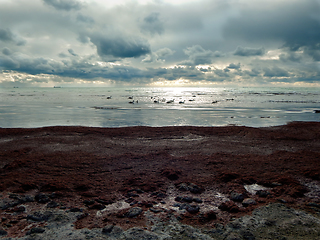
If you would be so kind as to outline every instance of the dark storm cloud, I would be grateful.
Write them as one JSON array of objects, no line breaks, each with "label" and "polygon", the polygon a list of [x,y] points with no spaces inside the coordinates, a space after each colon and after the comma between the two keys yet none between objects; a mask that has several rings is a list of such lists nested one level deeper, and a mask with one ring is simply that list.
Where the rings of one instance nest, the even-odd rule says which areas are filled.
[{"label": "dark storm cloud", "polygon": [[144,18],[142,23],[141,24],[141,28],[143,32],[148,32],[153,35],[156,34],[162,34],[164,31],[164,25],[160,18],[159,19],[160,13],[156,12],[152,12],[154,13],[150,13],[147,17]]},{"label": "dark storm cloud", "polygon": [[229,19],[224,27],[223,33],[226,38],[235,38],[244,40],[250,42],[282,41],[283,45],[295,51],[304,46],[314,46],[320,42],[320,24],[319,19],[320,5],[316,0],[304,1],[269,1],[259,2],[260,6],[253,4],[247,4],[240,8],[240,12],[239,16]]},{"label": "dark storm cloud", "polygon": [[53,7],[58,10],[63,10],[67,11],[74,10],[80,10],[82,8],[82,4],[80,2],[73,0],[43,0],[44,3]]},{"label": "dark storm cloud", "polygon": [[98,64],[89,63],[86,59],[79,61],[64,61],[60,62],[49,59],[39,58],[33,58],[25,56],[19,55],[4,56],[0,55],[0,70],[11,70],[16,71],[21,73],[25,73],[33,75],[44,74],[65,77],[80,78],[84,79],[93,80],[97,78],[103,78],[116,80],[123,81],[127,81],[136,80],[140,78],[144,78],[147,74],[147,72],[144,72],[137,68],[126,66],[115,66],[111,67],[96,65]]},{"label": "dark storm cloud", "polygon": [[281,68],[277,67],[272,67],[274,68],[265,68],[264,71],[264,76],[267,77],[289,77],[289,73],[285,70]]},{"label": "dark storm cloud", "polygon": [[265,0],[261,1],[251,0],[198,0],[182,2],[155,0],[90,1],[86,0],[44,0],[30,1],[16,0],[0,1],[0,70],[7,70],[17,74],[41,79],[41,74],[46,74],[46,80],[65,77],[74,78],[74,83],[78,82],[76,78],[91,80],[99,78],[130,82],[150,82],[155,81],[185,79],[196,82],[205,81],[240,81],[250,79],[250,83],[262,81],[280,81],[284,78],[308,82],[319,82],[320,40],[320,0]]},{"label": "dark storm cloud", "polygon": [[263,47],[259,48],[251,48],[238,46],[235,52],[234,51],[234,55],[241,56],[261,56],[265,54],[265,49]]},{"label": "dark storm cloud", "polygon": [[27,42],[23,39],[22,39],[11,32],[10,29],[6,29],[0,28],[0,41],[1,41],[5,42],[10,43],[10,42],[15,44],[19,46],[21,46],[25,44]]},{"label": "dark storm cloud", "polygon": [[97,53],[102,57],[107,56],[112,56],[118,58],[136,58],[147,54],[151,52],[150,47],[147,41],[139,38],[132,38],[110,37],[100,35],[96,35],[90,38],[91,42],[96,45],[97,49]]}]

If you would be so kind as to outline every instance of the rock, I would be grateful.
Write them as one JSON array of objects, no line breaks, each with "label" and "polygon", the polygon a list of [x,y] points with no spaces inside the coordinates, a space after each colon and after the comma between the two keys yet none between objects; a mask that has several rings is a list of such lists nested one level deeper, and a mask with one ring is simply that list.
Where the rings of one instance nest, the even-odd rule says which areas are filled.
[{"label": "rock", "polygon": [[238,234],[236,233],[232,233],[230,234],[224,239],[229,240],[242,240],[242,237]]},{"label": "rock", "polygon": [[210,210],[210,211],[204,213],[200,215],[199,221],[203,223],[206,222],[210,222],[208,221],[215,220],[217,218],[216,213],[214,211]]},{"label": "rock", "polygon": [[203,192],[203,189],[200,187],[192,183],[191,182],[189,186],[189,190],[191,193],[198,194],[199,194]]},{"label": "rock", "polygon": [[59,206],[59,204],[58,203],[54,201],[50,201],[46,206],[48,208],[55,208]]},{"label": "rock", "polygon": [[182,173],[178,170],[172,169],[163,169],[161,172],[161,174],[168,178],[170,180],[175,181],[173,180],[177,180],[179,179],[179,175]]},{"label": "rock", "polygon": [[235,204],[233,201],[229,201],[225,202],[221,204],[220,205],[218,208],[223,211],[226,211],[231,213],[235,213],[239,212],[239,207],[236,205]]},{"label": "rock", "polygon": [[244,195],[242,193],[238,193],[233,191],[232,193],[231,191],[230,198],[231,200],[237,202],[242,202],[244,199]]},{"label": "rock", "polygon": [[183,191],[189,191],[189,188],[187,184],[186,183],[182,183],[177,186],[178,190]]},{"label": "rock", "polygon": [[178,195],[175,199],[175,201],[180,202],[182,202],[183,197],[179,196]]},{"label": "rock", "polygon": [[0,228],[0,236],[4,236],[8,234],[7,233],[4,229]]},{"label": "rock", "polygon": [[137,227],[134,227],[128,230],[123,233],[124,235],[124,239],[129,240],[149,240],[153,240],[164,239],[162,238],[161,238],[155,233],[144,230]]},{"label": "rock", "polygon": [[80,215],[76,216],[77,220],[80,220],[88,216],[90,214],[86,213],[81,213]]},{"label": "rock", "polygon": [[190,203],[194,200],[192,199],[194,198],[186,196],[182,198],[182,202],[185,202]]},{"label": "rock", "polygon": [[0,201],[0,209],[5,210],[9,208],[14,207],[22,203],[19,199],[10,199],[6,198],[1,200]]},{"label": "rock", "polygon": [[231,200],[235,202],[242,202],[244,198],[244,195],[242,193],[238,193],[233,191],[232,193],[231,191],[230,198]]},{"label": "rock", "polygon": [[83,210],[79,208],[75,207],[74,208],[70,208],[70,210],[68,211],[73,212],[82,212]]},{"label": "rock", "polygon": [[39,203],[46,203],[50,201],[50,198],[46,195],[42,193],[40,193],[35,196],[35,200]]},{"label": "rock", "polygon": [[163,212],[163,210],[162,209],[150,208],[149,210],[155,213]]},{"label": "rock", "polygon": [[203,203],[203,201],[199,198],[193,198],[193,202],[199,203]]},{"label": "rock", "polygon": [[259,190],[256,192],[256,196],[257,195],[260,197],[266,198],[267,197],[270,195],[270,192],[266,190]]},{"label": "rock", "polygon": [[18,206],[14,208],[13,211],[16,212],[23,212],[27,209],[23,206]]},{"label": "rock", "polygon": [[25,234],[28,235],[36,233],[44,233],[45,231],[45,229],[41,227],[35,227],[31,229]]},{"label": "rock", "polygon": [[153,207],[153,203],[148,201],[141,201],[143,202],[139,202],[138,204],[140,207],[145,206],[147,208]]},{"label": "rock", "polygon": [[179,209],[180,210],[185,210],[191,206],[187,203],[182,203],[184,204],[180,204]]},{"label": "rock", "polygon": [[96,202],[93,200],[85,200],[82,202],[86,205],[92,205]]},{"label": "rock", "polygon": [[244,240],[255,240],[255,236],[249,231],[242,231],[240,232]]},{"label": "rock", "polygon": [[115,203],[111,200],[97,199],[96,198],[96,202],[102,204],[107,205],[111,205],[109,204]]},{"label": "rock", "polygon": [[107,225],[109,226],[105,226],[102,230],[102,233],[106,234],[107,233],[111,233],[114,227],[114,225]]},{"label": "rock", "polygon": [[95,204],[89,207],[91,208],[89,209],[102,210],[105,208],[105,205],[101,204]]},{"label": "rock", "polygon": [[42,213],[40,212],[36,212],[32,214],[28,215],[27,216],[27,220],[31,220],[37,222],[47,221],[53,216],[52,212],[48,212],[50,211]]},{"label": "rock", "polygon": [[133,218],[139,215],[143,212],[142,208],[138,207],[134,207],[130,209],[129,210],[125,215],[126,217]]},{"label": "rock", "polygon": [[247,198],[242,201],[242,205],[245,207],[247,207],[251,205],[256,205],[257,204],[255,200],[251,198]]},{"label": "rock", "polygon": [[155,196],[159,199],[162,199],[166,197],[167,197],[167,195],[163,193],[159,192],[161,193],[159,193]]},{"label": "rock", "polygon": [[186,208],[186,209],[189,213],[194,214],[198,213],[200,209],[200,207],[196,205],[191,205]]},{"label": "rock", "polygon": [[320,208],[320,204],[312,202],[310,203],[308,203],[307,206],[312,207]]}]

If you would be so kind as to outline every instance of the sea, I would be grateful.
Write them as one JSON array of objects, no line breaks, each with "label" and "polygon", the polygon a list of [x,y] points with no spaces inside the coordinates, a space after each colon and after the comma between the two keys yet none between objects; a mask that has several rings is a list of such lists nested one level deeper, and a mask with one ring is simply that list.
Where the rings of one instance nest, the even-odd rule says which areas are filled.
[{"label": "sea", "polygon": [[304,88],[294,87],[290,88],[268,87],[241,87],[237,88],[227,87],[59,87],[51,88],[40,87],[36,88],[0,88],[0,128],[35,128],[47,126],[75,126],[108,127],[145,126],[157,127],[168,126],[225,126],[232,125],[256,127],[264,127],[281,125],[294,121],[320,121],[320,88]]}]

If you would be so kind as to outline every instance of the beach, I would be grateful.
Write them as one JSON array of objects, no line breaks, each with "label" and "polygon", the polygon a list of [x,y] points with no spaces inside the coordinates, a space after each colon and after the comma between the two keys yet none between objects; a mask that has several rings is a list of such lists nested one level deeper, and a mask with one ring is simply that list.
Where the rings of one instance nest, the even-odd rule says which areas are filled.
[{"label": "beach", "polygon": [[[84,229],[96,239],[190,239],[176,237],[156,227],[161,223],[171,225],[174,218],[175,226],[187,226],[194,229],[190,236],[197,232],[213,239],[232,239],[233,235],[238,234],[240,239],[269,239],[260,237],[253,228],[245,227],[250,232],[245,235],[241,226],[231,231],[227,226],[234,222],[249,216],[256,216],[255,211],[263,212],[264,207],[284,209],[288,211],[302,211],[312,219],[312,230],[309,235],[301,231],[296,235],[281,233],[285,239],[318,239],[320,235],[320,164],[320,122],[291,122],[286,125],[258,128],[239,126],[207,127],[132,127],[110,128],[63,126],[36,128],[0,128],[0,197],[0,228],[3,238],[40,239],[51,239],[53,232],[63,234],[69,231],[80,238],[68,239],[85,239]],[[69,230],[59,227],[58,220],[51,219],[58,214],[65,216],[63,226],[70,226]],[[130,231],[136,234],[150,234],[155,238],[129,238]],[[165,238],[161,231],[169,234],[171,238]],[[307,227],[300,218],[301,226]],[[269,230],[277,225],[270,224]]]}]

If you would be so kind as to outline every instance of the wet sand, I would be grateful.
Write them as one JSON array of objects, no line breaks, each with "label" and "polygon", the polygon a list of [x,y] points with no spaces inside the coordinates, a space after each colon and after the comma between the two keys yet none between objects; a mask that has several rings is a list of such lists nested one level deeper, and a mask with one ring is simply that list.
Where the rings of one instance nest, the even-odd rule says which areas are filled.
[{"label": "wet sand", "polygon": [[[0,208],[1,227],[10,236],[24,236],[23,230],[28,225],[27,216],[39,206],[44,207],[49,203],[57,203],[51,207],[69,210],[77,209],[83,214],[74,224],[76,228],[101,228],[107,225],[116,225],[126,229],[136,226],[147,227],[145,216],[140,213],[133,217],[128,216],[128,209],[142,209],[142,212],[151,211],[165,221],[169,213],[177,216],[181,222],[194,226],[213,227],[217,224],[226,224],[232,219],[249,214],[256,208],[275,202],[317,214],[317,207],[320,203],[320,123],[312,122],[294,122],[283,126],[256,128],[236,126],[218,127],[136,127],[114,128],[66,127],[50,127],[31,129],[0,129],[0,181],[1,199],[13,199],[18,196],[39,196],[39,192],[47,198],[42,202],[35,198],[35,202],[25,203],[26,208],[18,211],[19,204]],[[252,199],[255,204],[243,204],[244,199]],[[262,191],[249,190],[255,187],[260,187]]]}]

